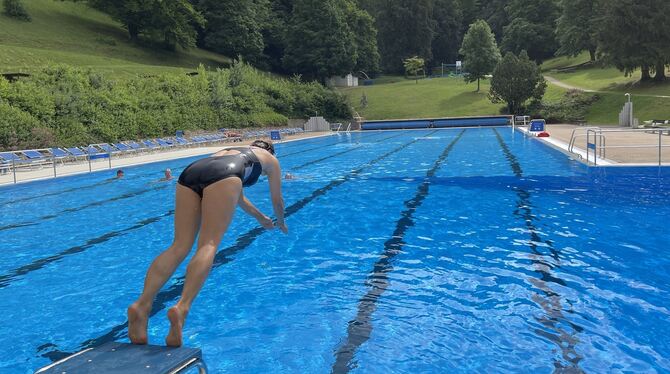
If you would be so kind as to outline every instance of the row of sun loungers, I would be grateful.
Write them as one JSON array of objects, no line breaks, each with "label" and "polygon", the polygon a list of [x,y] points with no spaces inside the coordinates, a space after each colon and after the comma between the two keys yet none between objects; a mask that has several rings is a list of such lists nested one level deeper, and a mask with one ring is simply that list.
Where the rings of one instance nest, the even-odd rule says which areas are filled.
[{"label": "row of sun loungers", "polygon": [[[87,160],[110,155],[119,156],[158,151],[174,148],[180,148],[227,142],[233,142],[251,138],[266,137],[270,136],[270,130],[263,131],[248,131],[241,134],[230,132],[220,132],[212,134],[195,135],[188,138],[183,136],[164,138],[149,139],[138,141],[127,141],[115,143],[102,143],[79,147],[50,148],[16,151],[0,152],[0,172],[6,172],[11,166],[39,166],[56,162]],[[303,132],[299,127],[275,130],[285,135],[291,135]]]}]

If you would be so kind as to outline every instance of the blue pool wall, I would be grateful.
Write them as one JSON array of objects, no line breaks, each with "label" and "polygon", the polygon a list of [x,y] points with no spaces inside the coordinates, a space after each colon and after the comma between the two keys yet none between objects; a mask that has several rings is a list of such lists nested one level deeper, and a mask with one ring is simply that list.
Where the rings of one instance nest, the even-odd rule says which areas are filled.
[{"label": "blue pool wall", "polygon": [[443,128],[458,127],[471,127],[494,126],[510,126],[513,120],[512,116],[480,116],[478,117],[464,117],[442,118],[420,119],[387,120],[371,121],[366,121],[361,124],[361,130],[380,130],[403,129]]}]

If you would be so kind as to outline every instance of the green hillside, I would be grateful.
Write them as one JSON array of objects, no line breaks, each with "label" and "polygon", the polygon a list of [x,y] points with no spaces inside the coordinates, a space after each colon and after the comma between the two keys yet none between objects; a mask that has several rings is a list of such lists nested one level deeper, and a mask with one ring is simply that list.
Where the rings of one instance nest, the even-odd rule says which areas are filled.
[{"label": "green hillside", "polygon": [[191,70],[201,64],[212,67],[225,66],[230,61],[227,57],[199,49],[183,50],[172,52],[146,46],[141,46],[130,42],[126,30],[108,16],[81,3],[49,0],[32,0],[23,2],[32,18],[32,22],[22,22],[0,14],[0,72],[30,72],[50,63],[66,63],[71,65],[94,68],[98,70],[123,74],[148,74],[163,71],[180,71]]},{"label": "green hillside", "polygon": [[574,58],[560,57],[545,62],[542,66],[544,74],[572,86],[597,91],[601,99],[593,104],[588,114],[587,119],[590,124],[616,124],[618,120],[618,114],[626,100],[625,93],[631,93],[633,96],[635,117],[642,121],[657,119],[670,119],[670,81],[662,84],[654,83],[640,84],[640,72],[638,71],[628,77],[615,68],[592,65],[580,66],[588,60],[588,54],[584,53]]},{"label": "green hillside", "polygon": [[[376,82],[371,86],[361,86],[342,90],[349,98],[351,104],[359,114],[367,119],[419,118],[485,115],[497,115],[504,105],[491,103],[488,98],[489,82],[484,79],[481,83],[481,92],[476,92],[476,83],[466,84],[462,78],[455,77],[426,79],[419,80],[418,84],[413,80],[409,80],[402,77],[383,77],[377,81],[391,83],[382,83]],[[556,101],[564,94],[565,90],[551,85],[547,91],[546,97]],[[361,97],[364,92],[367,97],[368,105],[365,109],[361,107]]]}]

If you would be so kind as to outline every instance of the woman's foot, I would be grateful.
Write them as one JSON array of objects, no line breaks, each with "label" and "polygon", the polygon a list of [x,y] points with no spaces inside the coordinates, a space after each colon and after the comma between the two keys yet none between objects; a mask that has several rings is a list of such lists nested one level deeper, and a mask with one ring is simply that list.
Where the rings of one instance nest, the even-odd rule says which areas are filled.
[{"label": "woman's foot", "polygon": [[170,322],[170,329],[168,334],[166,338],[166,345],[173,347],[180,347],[182,344],[182,332],[184,321],[185,321],[186,313],[180,310],[177,306],[173,306],[168,310],[167,315]]},{"label": "woman's foot", "polygon": [[147,344],[148,340],[147,335],[147,328],[148,312],[137,303],[134,303],[128,307],[127,313],[128,319],[128,336],[133,344],[141,344],[139,345]]}]

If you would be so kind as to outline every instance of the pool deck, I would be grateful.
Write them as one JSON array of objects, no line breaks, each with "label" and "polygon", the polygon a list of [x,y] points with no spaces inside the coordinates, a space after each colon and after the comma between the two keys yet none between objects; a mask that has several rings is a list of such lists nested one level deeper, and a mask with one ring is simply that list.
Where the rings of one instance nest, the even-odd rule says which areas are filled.
[{"label": "pool deck", "polygon": [[[118,157],[112,157],[111,164],[111,169],[120,169],[126,167],[162,161],[212,154],[225,147],[248,145],[256,139],[250,139],[246,141],[232,143],[230,142],[222,142],[217,144],[200,147],[181,148],[173,150],[161,151],[136,155],[126,155]],[[16,171],[16,178],[18,183],[33,181],[43,179],[54,179],[54,169],[51,163],[45,166],[28,168]],[[82,161],[74,163],[57,164],[56,171],[57,177],[67,176],[89,172],[89,165],[88,161]],[[311,132],[289,136],[280,142],[287,142],[310,138],[321,137],[336,133],[332,132]],[[91,168],[93,172],[97,171],[110,170],[110,164],[108,159],[101,159],[91,162]],[[14,174],[10,172],[5,174],[0,174],[0,186],[14,184]]]},{"label": "pool deck", "polygon": [[[598,158],[598,165],[607,166],[658,166],[659,154],[658,146],[659,138],[658,132],[654,134],[640,131],[642,132],[625,132],[619,133],[611,132],[605,133],[607,146],[628,146],[632,148],[606,148],[605,159]],[[548,138],[538,138],[566,152],[574,129],[582,129],[581,134],[586,134],[585,127],[573,125],[558,124],[556,125],[547,125],[547,131],[552,135]],[[661,160],[664,165],[670,165],[670,136],[661,134],[661,142],[664,147],[661,153]],[[576,139],[574,150],[580,156],[582,161],[586,161],[586,138],[582,136]],[[610,127],[601,128],[615,130],[624,128]],[[645,148],[636,148],[631,146],[649,145]],[[593,159],[593,150],[589,158]]]}]

